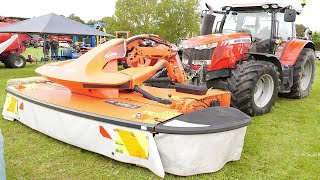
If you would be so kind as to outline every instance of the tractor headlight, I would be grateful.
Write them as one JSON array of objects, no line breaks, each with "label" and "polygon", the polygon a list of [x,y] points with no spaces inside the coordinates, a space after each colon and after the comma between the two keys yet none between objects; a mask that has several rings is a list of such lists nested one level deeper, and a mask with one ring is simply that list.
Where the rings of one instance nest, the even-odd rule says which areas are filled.
[{"label": "tractor headlight", "polygon": [[182,63],[185,65],[187,65],[189,61],[188,59],[182,59]]},{"label": "tractor headlight", "polygon": [[196,66],[200,66],[204,64],[207,65],[209,65],[211,62],[211,60],[193,60],[192,63],[192,65]]},{"label": "tractor headlight", "polygon": [[194,47],[194,49],[202,50],[205,49],[211,49],[215,47],[217,47],[218,43],[210,43],[212,44],[199,45]]},{"label": "tractor headlight", "polygon": [[[211,60],[192,60],[192,65],[196,66],[200,66],[204,64],[207,65],[211,64]],[[187,59],[182,59],[182,63],[185,65],[188,65],[189,64],[189,60]]]}]

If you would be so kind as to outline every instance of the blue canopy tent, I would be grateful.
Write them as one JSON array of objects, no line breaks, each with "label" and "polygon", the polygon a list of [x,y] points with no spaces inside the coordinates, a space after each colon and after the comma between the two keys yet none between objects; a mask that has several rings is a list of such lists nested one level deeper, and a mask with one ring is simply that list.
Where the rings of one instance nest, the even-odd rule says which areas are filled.
[{"label": "blue canopy tent", "polygon": [[80,35],[95,36],[114,37],[114,36],[104,32],[100,31],[85,24],[80,23],[63,16],[52,13],[45,15],[18,22],[13,24],[7,25],[9,26],[0,27],[0,33],[19,33],[44,34],[44,36],[49,34],[60,35]]}]

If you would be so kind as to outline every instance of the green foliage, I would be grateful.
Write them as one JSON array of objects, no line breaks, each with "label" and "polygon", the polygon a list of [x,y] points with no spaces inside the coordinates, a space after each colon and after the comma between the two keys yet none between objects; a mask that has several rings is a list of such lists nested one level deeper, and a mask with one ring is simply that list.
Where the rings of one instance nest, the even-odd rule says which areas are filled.
[{"label": "green foliage", "polygon": [[107,27],[106,29],[107,33],[112,34],[114,34],[114,30],[115,31],[117,30],[116,26],[117,27],[115,23],[115,21],[113,17],[105,17],[102,19],[100,20],[105,23]]},{"label": "green foliage", "polygon": [[118,0],[116,3],[116,10],[114,16],[113,15],[114,21],[114,26],[115,30],[121,30],[119,31],[126,30],[131,31],[133,35],[134,34],[152,33],[153,32],[156,25],[157,18],[156,17],[156,12],[157,0],[134,0],[130,1],[122,0]]},{"label": "green foliage", "polygon": [[163,37],[167,40],[172,41],[176,40],[179,38],[186,37],[189,32],[199,32],[199,16],[200,8],[199,0],[160,0],[162,1],[154,0],[134,0],[130,1],[122,0],[118,0],[116,3],[116,10],[114,16],[111,18],[104,18],[103,20],[106,24],[110,26],[109,31],[131,31],[131,34],[135,35],[140,34],[155,34],[159,35]]},{"label": "green foliage", "polygon": [[320,41],[312,41],[315,43],[315,47],[316,51],[320,51]]},{"label": "green foliage", "polygon": [[90,20],[85,24],[94,24],[99,21],[94,20]]},{"label": "green foliage", "polygon": [[316,41],[320,41],[320,33],[318,32],[314,32],[312,35],[312,40]]},{"label": "green foliage", "polygon": [[297,37],[304,37],[304,33],[306,29],[306,27],[304,25],[300,24],[296,24],[296,33]]},{"label": "green foliage", "polygon": [[21,21],[29,19],[30,18],[20,17],[15,17],[9,16],[11,17],[5,17],[12,20],[17,20]]},{"label": "green foliage", "polygon": [[158,19],[157,27],[155,31],[157,35],[158,34],[162,36],[166,39],[170,41],[176,40],[179,38],[185,38],[189,32],[199,32],[200,28],[200,15],[199,0],[162,0],[158,5],[157,11]]},{"label": "green foliage", "polygon": [[71,15],[70,14],[68,18],[81,23],[85,24],[85,23],[81,18],[77,16],[73,13]]},{"label": "green foliage", "polygon": [[320,51],[320,33],[318,32],[314,32],[312,35],[312,41],[315,43],[315,47],[317,51]]}]

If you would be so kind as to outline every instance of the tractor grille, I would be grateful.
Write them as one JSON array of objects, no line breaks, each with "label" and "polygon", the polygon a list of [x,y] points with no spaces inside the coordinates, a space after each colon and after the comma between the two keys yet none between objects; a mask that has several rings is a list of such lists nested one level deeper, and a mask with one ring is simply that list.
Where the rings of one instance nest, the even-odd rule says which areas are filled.
[{"label": "tractor grille", "polygon": [[182,55],[182,59],[189,60],[211,60],[212,58],[213,53],[215,48],[207,49],[203,49],[201,50],[189,48],[190,49],[184,49]]}]

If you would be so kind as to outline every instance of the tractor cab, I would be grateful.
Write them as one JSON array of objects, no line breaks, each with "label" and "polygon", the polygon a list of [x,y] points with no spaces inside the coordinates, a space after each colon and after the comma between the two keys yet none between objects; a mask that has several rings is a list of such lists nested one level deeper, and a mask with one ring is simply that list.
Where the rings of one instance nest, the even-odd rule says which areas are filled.
[{"label": "tractor cab", "polygon": [[227,6],[222,7],[222,11],[224,11],[224,15],[223,20],[217,23],[221,26],[216,28],[216,32],[223,33],[233,33],[244,32],[250,34],[252,38],[253,45],[250,49],[250,52],[267,53],[271,54],[275,54],[278,46],[287,41],[295,38],[295,27],[294,23],[297,12],[289,5],[277,4],[247,4],[243,5],[239,5]]}]

